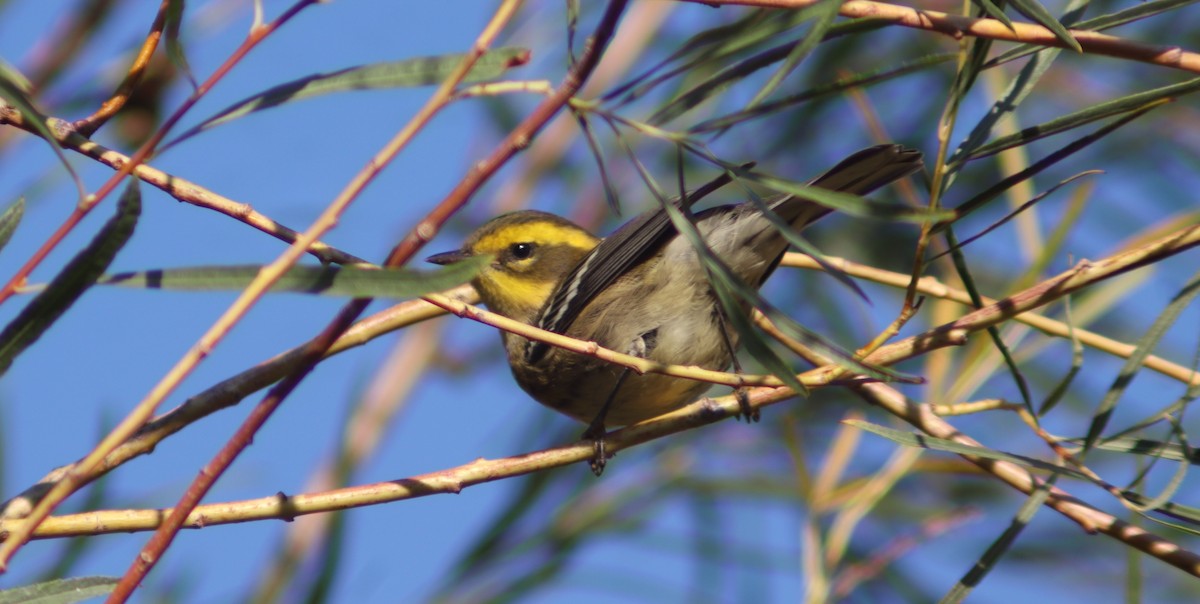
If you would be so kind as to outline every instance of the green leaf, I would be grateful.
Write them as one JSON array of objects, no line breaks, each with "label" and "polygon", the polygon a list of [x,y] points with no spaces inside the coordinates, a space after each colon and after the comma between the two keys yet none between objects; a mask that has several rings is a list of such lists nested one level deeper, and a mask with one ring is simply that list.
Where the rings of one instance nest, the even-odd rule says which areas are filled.
[{"label": "green leaf", "polygon": [[1082,53],[1082,47],[1062,24],[1044,7],[1034,0],[1008,0],[1017,11],[1053,32],[1055,36],[1069,48]]},{"label": "green leaf", "polygon": [[120,579],[116,577],[94,576],[54,580],[0,591],[0,604],[69,604],[105,595],[111,592]]},{"label": "green leaf", "polygon": [[10,240],[22,218],[24,213],[25,205],[23,196],[7,208],[0,216],[0,249],[4,248]]},{"label": "green leaf", "polygon": [[1049,472],[1056,472],[1083,480],[1092,481],[1088,477],[1076,470],[1033,458],[972,445],[963,444],[958,442],[917,433],[898,430],[859,420],[845,420],[844,423],[881,436],[902,445],[1008,462]]},{"label": "green leaf", "polygon": [[783,81],[812,51],[823,39],[838,14],[838,10],[841,5],[841,0],[823,0],[812,6],[816,16],[813,25],[789,53],[787,57],[765,85],[755,95],[746,107],[756,106],[769,96],[781,85]]},{"label": "green leaf", "polygon": [[[1156,0],[1136,4],[1124,9],[1082,21],[1070,23],[1074,29],[1082,31],[1102,31],[1175,10],[1195,3],[1197,0]],[[1022,44],[1004,52],[991,59],[988,63],[989,67],[994,66],[1014,60],[1030,54],[1049,50],[1045,46],[1026,44]],[[1084,5],[1083,1],[1072,5]],[[1068,8],[1068,12],[1074,9]]]},{"label": "green leaf", "polygon": [[[727,69],[726,65],[736,56],[799,25],[805,20],[804,9],[783,12],[762,10],[748,12],[745,17],[731,24],[700,32],[691,37],[669,56],[630,81],[605,94],[602,98],[605,102],[612,102],[616,109],[636,99],[645,97],[655,88],[681,75],[695,79],[699,74],[706,81],[730,73],[739,73],[749,67],[745,61]],[[787,53],[778,51],[790,45],[782,45],[757,55],[748,60],[758,67],[749,68],[753,71],[780,60]],[[664,71],[667,66],[677,61],[681,63],[672,69]],[[711,78],[706,76],[714,71],[719,74]]]},{"label": "green leaf", "polygon": [[1106,428],[1118,402],[1133,379],[1142,368],[1146,359],[1155,349],[1161,339],[1184,311],[1200,293],[1200,272],[1197,272],[1160,314],[1139,340],[1132,354],[1128,356],[1118,375],[1095,410],[1079,459],[1082,460],[1084,456],[1098,441]]},{"label": "green leaf", "polygon": [[1005,14],[1001,8],[989,0],[970,0],[975,4],[989,17],[1002,22],[1009,30],[1014,30],[1015,28],[1010,18]]},{"label": "green leaf", "polygon": [[982,158],[1093,122],[1113,116],[1137,111],[1145,108],[1153,103],[1200,91],[1200,78],[1194,78],[1182,82],[1130,95],[1088,107],[1082,110],[1024,129],[1017,133],[999,138],[974,150],[966,159],[972,160]]},{"label": "green leaf", "polygon": [[[352,67],[334,72],[314,75],[284,83],[235,103],[164,145],[164,149],[211,128],[255,112],[285,104],[322,95],[347,91],[385,89],[432,85],[440,83],[461,64],[465,54],[448,54],[439,56],[424,57]],[[507,47],[488,52],[480,58],[462,82],[467,83],[497,78],[510,68],[528,61],[529,50],[523,48]]]},{"label": "green leaf", "polygon": [[696,134],[724,129],[741,122],[772,115],[796,105],[823,97],[835,95],[854,88],[868,86],[922,70],[953,60],[957,57],[957,53],[943,53],[925,56],[877,71],[860,73],[841,78],[831,83],[816,87],[773,101],[750,108],[743,109],[721,116],[700,122],[688,129],[689,133]]},{"label": "green leaf", "polygon": [[949,210],[932,210],[896,204],[886,204],[872,201],[857,195],[829,190],[745,169],[733,164],[722,162],[717,164],[733,172],[739,178],[762,185],[776,191],[796,196],[852,216],[919,223],[952,220],[956,214]]},{"label": "green leaf", "polygon": [[16,357],[33,343],[60,317],[67,311],[82,294],[96,282],[132,235],[141,211],[141,201],[136,179],[132,179],[117,205],[116,214],[105,224],[89,244],[75,256],[53,280],[0,333],[0,376],[7,371]]},{"label": "green leaf", "polygon": [[[1001,194],[1017,184],[1030,178],[1097,141],[1161,105],[1150,104],[1111,122],[1091,133],[1075,140],[1018,172],[1008,176],[954,208],[956,215],[960,219],[999,198]],[[937,233],[948,227],[953,222],[946,222],[934,226],[932,232]]]},{"label": "green leaf", "polygon": [[987,140],[996,124],[1005,116],[1014,112],[1021,103],[1034,89],[1041,78],[1061,53],[1060,49],[1049,48],[1044,52],[1036,55],[1022,67],[1017,76],[1013,78],[1004,94],[993,103],[991,108],[980,120],[947,161],[952,171],[962,166],[960,158],[968,156]]},{"label": "green leaf", "polygon": [[165,31],[166,52],[169,59],[185,76],[195,91],[199,86],[188,61],[185,49],[180,38],[180,27],[182,22],[185,5],[184,0],[169,0],[166,14]]},{"label": "green leaf", "polygon": [[[417,271],[409,269],[389,269],[346,266],[295,266],[274,284],[270,291],[356,297],[410,297],[454,287],[471,279],[482,265],[489,261],[485,256],[460,262],[435,271]],[[258,275],[263,267],[259,265],[197,267],[122,273],[101,278],[99,284],[180,291],[239,291],[251,283]]]},{"label": "green leaf", "polygon": [[[1171,461],[1179,461],[1194,465],[1200,464],[1200,452],[1176,443],[1141,438],[1125,437],[1120,437],[1101,440],[1094,445],[1093,449],[1149,456]],[[1064,439],[1064,442],[1080,445],[1084,444],[1084,439],[1080,438]]]},{"label": "green leaf", "polygon": [[84,189],[82,182],[68,161],[54,133],[48,125],[48,118],[38,111],[28,93],[30,84],[24,75],[0,58],[0,100],[6,101],[20,112],[25,123],[30,127],[49,145],[67,172],[71,175],[82,198]]}]

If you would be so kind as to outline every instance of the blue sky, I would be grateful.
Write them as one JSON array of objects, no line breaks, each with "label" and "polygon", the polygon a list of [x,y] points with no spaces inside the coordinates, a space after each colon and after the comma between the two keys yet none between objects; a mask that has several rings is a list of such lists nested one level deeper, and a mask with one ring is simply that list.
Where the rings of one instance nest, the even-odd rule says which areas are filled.
[{"label": "blue sky", "polygon": [[[90,450],[101,429],[126,413],[232,301],[234,294],[190,294],[100,289],[92,290],[0,380],[0,416],[5,426],[3,491],[10,494]],[[420,89],[364,92],[326,97],[272,110],[208,132],[154,160],[152,165],[242,202],[297,230],[306,227],[375,151],[415,113],[431,91]],[[452,361],[487,360],[482,370],[449,374],[441,369],[417,385],[386,441],[354,479],[357,484],[389,480],[534,449],[525,436],[547,413],[521,394],[498,359],[497,336],[488,328],[452,318],[441,320]],[[254,51],[182,122],[185,128],[255,91],[303,76],[371,62],[464,51],[472,43],[495,3],[459,0],[449,12],[443,3],[339,1],[312,7]],[[344,576],[335,586],[333,601],[384,602],[419,600],[444,578],[448,566],[511,494],[511,481],[469,488],[458,496],[437,496],[350,512]],[[205,501],[215,502],[301,492],[309,476],[334,449],[346,410],[402,336],[392,335],[323,364],[286,403]],[[326,241],[365,258],[378,259],[428,211],[496,141],[483,103],[459,103],[446,110],[358,199]],[[646,533],[593,546],[554,591],[538,594],[533,601],[624,602],[631,592],[677,598],[699,579],[669,548],[681,544],[692,510],[661,502]],[[134,239],[116,260],[113,270],[268,262],[282,250],[282,244],[226,217],[179,203],[153,188],[144,187],[144,215]],[[273,521],[184,532],[147,582],[150,593],[181,584],[189,602],[225,602],[246,592],[290,525]],[[325,324],[343,301],[284,294],[264,299],[166,403],[170,408],[212,384],[302,341]],[[238,407],[206,419],[110,476],[116,507],[168,507],[243,418],[255,395]],[[0,204],[29,194],[27,217],[0,257],[0,274],[10,275],[71,210],[75,193],[45,144],[29,137],[0,151]],[[783,505],[733,513],[725,526],[733,535],[752,535],[783,560],[774,569],[738,571],[734,584],[722,584],[712,600],[751,599],[795,601],[802,589],[795,567],[800,529],[794,511]],[[77,88],[104,90],[93,78],[121,68],[123,52],[140,39],[158,2],[135,0],[124,3],[80,64],[46,93],[51,100]],[[251,19],[244,2],[189,3],[188,57],[193,70],[204,78],[237,46]],[[10,2],[0,10],[0,57],[20,68],[73,2]],[[1014,495],[1009,509],[989,510],[986,524],[964,527],[957,544],[932,544],[921,561],[950,569],[924,575],[933,594],[946,588],[1020,504]],[[561,73],[560,30],[542,31],[527,24],[513,27],[505,43],[535,48],[535,61],[514,76],[557,80]],[[79,574],[120,575],[149,536],[140,534],[99,537]],[[493,212],[493,196],[514,169],[507,169],[426,251],[455,248],[464,231]],[[43,282],[96,231],[113,207],[112,199],[98,208],[33,276]],[[38,542],[25,547],[2,586],[24,583],[58,553],[60,542]],[[622,453],[606,477],[614,489],[652,477],[648,451]],[[705,432],[705,442],[732,449],[755,450],[754,429],[739,425]],[[842,154],[871,142],[859,132],[829,142],[826,159],[795,177],[810,177]],[[1141,199],[1159,189],[1120,175],[1119,167],[1105,195]],[[1018,571],[992,578],[995,594],[1044,594],[1045,585],[1023,585]],[[561,183],[537,190],[531,205],[552,210],[577,191]],[[1172,334],[1172,351],[1188,350],[1200,323],[1193,308]],[[80,157],[69,158],[93,191],[111,172]],[[1097,240],[1075,242],[1080,258],[1101,253],[1120,235],[1100,231]],[[1138,308],[1150,320],[1182,280],[1166,280],[1154,302]],[[1092,387],[1107,387],[1117,363],[1100,357],[1089,368],[1099,374]],[[1191,188],[1182,185],[1155,202],[1170,210],[1188,202]],[[1061,519],[1042,513],[1030,530],[1065,531]],[[673,27],[697,20],[706,7],[678,8]],[[544,419],[548,432],[573,434],[577,426],[557,417]],[[885,310],[854,306],[875,328],[887,321]],[[988,434],[990,418],[963,420],[974,434]],[[804,428],[813,436],[827,436],[837,425]],[[167,106],[174,107],[186,92],[175,86]],[[923,93],[912,89],[895,91],[904,102]],[[16,314],[12,303],[0,308],[0,321]],[[607,581],[606,568],[624,573],[620,582]],[[103,130],[98,141],[117,146]],[[269,17],[285,5],[271,2]],[[557,470],[585,474],[583,466]]]}]

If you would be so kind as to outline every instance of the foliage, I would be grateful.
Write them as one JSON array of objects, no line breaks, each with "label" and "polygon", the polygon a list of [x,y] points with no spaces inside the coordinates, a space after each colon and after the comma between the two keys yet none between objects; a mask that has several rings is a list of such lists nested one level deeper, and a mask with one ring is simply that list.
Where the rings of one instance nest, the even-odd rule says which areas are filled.
[{"label": "foliage", "polygon": [[[140,589],[166,601],[341,601],[370,599],[376,582],[408,591],[392,598],[503,602],[535,597],[650,600],[960,601],[972,593],[1163,602],[1197,590],[1200,491],[1191,475],[1189,406],[1199,393],[1196,246],[1200,241],[1194,92],[1200,87],[1200,26],[1188,1],[930,4],[921,14],[896,4],[797,0],[791,9],[673,3],[483,3],[442,11],[448,45],[430,49],[400,34],[393,49],[332,63],[332,46],[370,36],[340,27],[298,58],[285,37],[342,5],[300,0],[277,15],[212,13],[181,2],[78,2],[20,58],[0,55],[0,152],[16,159],[0,189],[10,201],[0,220],[0,306],[8,324],[0,340],[6,383],[1,564],[24,585],[65,577],[126,572],[149,532],[167,524],[155,508],[205,502],[181,522],[209,540],[163,528],[139,560],[164,560]],[[599,481],[580,465],[591,446],[575,442],[580,428],[533,406],[510,380],[494,335],[466,322],[425,322],[443,310],[498,326],[504,322],[469,306],[469,290],[434,293],[468,279],[475,265],[416,273],[418,250],[441,232],[448,247],[491,214],[532,203],[602,232],[688,188],[723,177],[732,181],[704,205],[791,192],[836,211],[803,234],[761,296],[726,276],[717,257],[701,254],[727,307],[755,304],[770,321],[735,321],[749,352],[742,361],[764,420],[753,427],[726,421],[740,406],[723,386],[683,413],[611,434],[619,454]],[[802,184],[854,150],[892,140],[925,152],[926,172],[866,199]],[[113,18],[152,30],[123,56],[104,24]],[[20,534],[39,518],[38,539],[76,538],[38,560]],[[346,384],[341,356],[379,367],[367,385]],[[58,380],[82,382],[70,413],[51,411]],[[371,297],[425,296],[402,302],[355,323]],[[231,567],[250,534],[271,556]],[[219,43],[249,18],[255,22],[236,50]],[[243,474],[233,460],[272,465],[283,474]],[[120,423],[93,435],[114,399]],[[401,339],[387,359],[380,340],[398,329]],[[129,186],[119,206],[110,194],[127,179],[143,185]],[[132,567],[113,598],[141,581]],[[177,302],[182,309],[167,324],[155,316]],[[421,412],[394,421],[410,397]],[[220,595],[196,587],[223,576]],[[414,584],[387,583],[395,566]],[[417,17],[396,27],[435,28]],[[323,266],[294,266],[306,252]],[[169,495],[147,501],[146,484]],[[117,212],[103,227],[88,217]],[[0,2],[0,15],[28,5]]]}]

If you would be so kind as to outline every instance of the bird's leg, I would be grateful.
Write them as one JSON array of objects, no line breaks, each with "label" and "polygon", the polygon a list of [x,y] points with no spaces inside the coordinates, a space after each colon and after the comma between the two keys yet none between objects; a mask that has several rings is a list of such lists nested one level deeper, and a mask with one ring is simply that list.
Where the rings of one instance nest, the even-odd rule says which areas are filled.
[{"label": "bird's leg", "polygon": [[605,421],[608,412],[626,378],[632,371],[628,368],[624,368],[617,380],[616,384],[599,411],[582,435],[582,440],[592,440],[594,453],[589,463],[593,473],[598,477],[602,474],[609,457],[611,457],[606,450],[604,438],[606,434]]},{"label": "bird's leg", "polygon": [[[744,416],[748,423],[760,421],[760,411],[750,405],[747,389],[742,385],[734,389],[734,394],[738,402],[740,411],[735,417],[739,420]],[[736,348],[730,338],[726,326],[726,320],[723,310],[717,305],[715,312],[722,339],[730,355],[735,374],[742,374],[742,369],[736,354]]]},{"label": "bird's leg", "polygon": [[[629,368],[624,368],[618,377],[615,385],[603,405],[581,437],[585,440],[593,441],[594,454],[590,464],[591,469],[597,477],[601,475],[608,460],[612,455],[606,451],[604,437],[606,433],[605,422],[608,412],[615,400],[624,382],[632,372]],[[657,338],[657,328],[641,335],[632,342],[626,353],[641,358],[646,358],[650,351],[655,347]]]}]

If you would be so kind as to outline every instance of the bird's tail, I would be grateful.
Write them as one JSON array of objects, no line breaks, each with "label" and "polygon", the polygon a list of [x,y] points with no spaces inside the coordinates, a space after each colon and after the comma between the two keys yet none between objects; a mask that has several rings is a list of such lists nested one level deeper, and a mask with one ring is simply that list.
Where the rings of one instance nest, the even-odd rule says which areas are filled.
[{"label": "bird's tail", "polygon": [[[810,181],[808,185],[835,191],[863,195],[923,169],[923,155],[920,151],[895,144],[882,144],[863,149],[852,154],[824,173]],[[798,230],[831,212],[829,208],[806,200],[802,203],[793,203],[798,200],[793,198],[791,204],[785,199],[774,205],[779,210],[792,206],[783,218]]]}]

